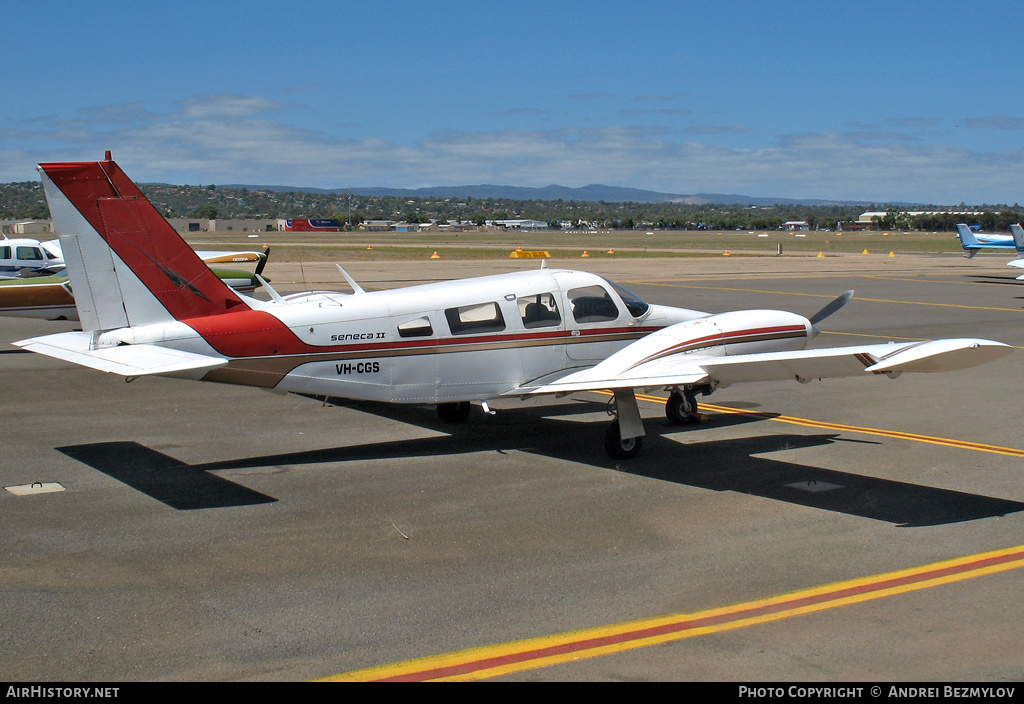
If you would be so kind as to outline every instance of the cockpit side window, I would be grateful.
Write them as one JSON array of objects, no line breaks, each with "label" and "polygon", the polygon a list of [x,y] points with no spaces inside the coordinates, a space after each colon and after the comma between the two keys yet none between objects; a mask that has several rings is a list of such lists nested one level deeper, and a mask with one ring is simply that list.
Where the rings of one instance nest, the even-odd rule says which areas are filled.
[{"label": "cockpit side window", "polygon": [[18,246],[16,249],[17,258],[21,260],[32,261],[39,261],[43,259],[42,253],[40,249],[36,247],[26,246]]},{"label": "cockpit side window", "polygon": [[630,314],[635,318],[639,318],[648,312],[650,305],[642,299],[624,287],[612,281],[605,279],[614,289],[618,293]]},{"label": "cockpit side window", "polygon": [[572,289],[567,293],[570,301],[574,318],[579,323],[599,322],[615,320],[619,315],[619,311],[614,301],[607,290],[599,284],[585,287]]},{"label": "cockpit side window", "polygon": [[550,292],[541,294],[519,297],[517,303],[524,327],[528,329],[542,327],[556,326],[560,324],[561,318],[555,298]]},{"label": "cockpit side window", "polygon": [[494,302],[477,304],[446,309],[445,314],[452,334],[467,334],[491,332],[499,332],[505,330],[505,322],[498,304]]}]

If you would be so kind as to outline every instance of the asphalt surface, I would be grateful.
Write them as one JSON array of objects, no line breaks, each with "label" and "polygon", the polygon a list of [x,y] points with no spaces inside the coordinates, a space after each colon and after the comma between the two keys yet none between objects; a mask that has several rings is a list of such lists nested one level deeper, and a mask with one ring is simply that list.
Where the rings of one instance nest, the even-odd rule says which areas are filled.
[{"label": "asphalt surface", "polygon": [[[57,484],[61,491],[22,495],[0,490],[0,681],[302,681],[416,658],[677,613],[695,612],[1024,544],[1024,486],[1021,455],[986,448],[1022,449],[1017,383],[1024,377],[1024,353],[976,369],[939,375],[743,385],[720,390],[704,401],[757,414],[707,411],[704,423],[682,428],[667,426],[659,403],[640,401],[649,434],[640,458],[618,463],[604,455],[605,397],[586,393],[546,402],[494,404],[495,416],[475,412],[463,427],[443,426],[430,408],[319,401],[258,390],[164,379],[125,380],[15,350],[6,342],[73,328],[70,324],[0,319],[0,373],[4,394],[2,487]],[[999,681],[1024,677],[1022,570],[1012,569],[791,617],[499,675],[503,680],[845,681]],[[719,312],[743,308],[779,308],[809,315],[849,288],[855,300],[824,323],[818,346],[946,337],[985,337],[1024,348],[1024,282],[1015,282],[1004,256],[843,256],[550,262],[609,274],[649,301]],[[362,263],[348,270],[367,289],[535,266],[537,262],[433,262]],[[267,274],[284,290],[343,282],[333,269],[270,264]]]}]

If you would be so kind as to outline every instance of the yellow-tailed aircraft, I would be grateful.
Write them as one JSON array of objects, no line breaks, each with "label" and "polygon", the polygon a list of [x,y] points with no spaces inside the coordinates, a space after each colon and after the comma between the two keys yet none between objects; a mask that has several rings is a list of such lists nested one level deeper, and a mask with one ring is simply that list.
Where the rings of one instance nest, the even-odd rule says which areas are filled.
[{"label": "yellow-tailed aircraft", "polygon": [[[39,250],[47,253],[45,260],[34,260],[43,265],[33,270],[20,265],[33,260],[18,259],[9,271],[16,274],[9,277],[0,276],[0,316],[44,319],[49,320],[79,320],[71,284],[64,270],[65,266],[59,241],[41,242],[37,240],[20,239],[16,240],[0,240],[0,265],[4,264],[5,247],[14,255],[27,255],[29,250]],[[254,291],[260,285],[258,277],[266,265],[269,249],[228,252],[218,251],[200,251],[196,254],[208,265],[227,263],[256,263],[255,273],[217,268],[212,269],[218,277],[233,289],[246,293]]]}]

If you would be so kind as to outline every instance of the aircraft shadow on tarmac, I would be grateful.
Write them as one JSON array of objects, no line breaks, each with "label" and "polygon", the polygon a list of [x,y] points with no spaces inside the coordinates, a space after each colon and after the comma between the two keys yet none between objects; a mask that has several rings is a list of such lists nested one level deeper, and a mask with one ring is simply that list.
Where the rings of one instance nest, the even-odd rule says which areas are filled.
[{"label": "aircraft shadow on tarmac", "polygon": [[1023,285],[1021,281],[1017,280],[1014,276],[1003,276],[988,274],[973,274],[965,277],[971,279],[978,283],[1005,285],[1015,286],[1019,287]]},{"label": "aircraft shadow on tarmac", "polygon": [[464,425],[442,424],[430,408],[332,400],[332,404],[445,433],[438,436],[367,443],[190,465],[134,442],[110,442],[56,448],[62,452],[177,510],[189,510],[261,504],[278,500],[212,474],[218,470],[320,464],[493,452],[520,451],[618,471],[641,477],[715,491],[729,491],[886,522],[903,527],[933,526],[1005,515],[1024,510],[1024,503],[797,464],[763,454],[849,442],[876,442],[844,439],[835,434],[777,434],[683,444],[670,439],[690,428],[722,428],[763,421],[773,415],[716,415],[712,422],[696,426],[671,426],[665,420],[647,419],[647,442],[639,458],[617,463],[605,456],[601,440],[606,423],[562,418],[601,409],[592,402],[573,402],[500,411],[497,416],[473,415]]},{"label": "aircraft shadow on tarmac", "polygon": [[221,508],[275,502],[275,499],[215,475],[135,442],[124,441],[60,447],[56,449],[72,458],[92,467],[125,484],[175,509],[186,510],[205,508]]}]

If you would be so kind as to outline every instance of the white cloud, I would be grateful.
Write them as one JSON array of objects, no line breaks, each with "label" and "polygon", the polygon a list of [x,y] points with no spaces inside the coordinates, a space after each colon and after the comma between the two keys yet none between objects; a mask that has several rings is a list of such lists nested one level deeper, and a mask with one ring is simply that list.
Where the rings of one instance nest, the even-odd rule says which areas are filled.
[{"label": "white cloud", "polygon": [[[0,181],[33,180],[36,161],[98,159],[107,148],[135,180],[180,183],[240,183],[331,187],[379,185],[408,187],[492,183],[525,186],[607,184],[678,193],[713,192],[763,196],[936,203],[1017,203],[1024,176],[1024,149],[979,153],[956,147],[925,144],[901,134],[880,132],[812,133],[779,136],[771,145],[745,149],[701,142],[702,134],[682,134],[673,129],[611,126],[595,128],[445,132],[409,145],[381,139],[344,139],[287,124],[276,114],[291,106],[257,96],[213,95],[178,102],[174,112],[157,115],[135,104],[101,106],[82,110],[71,118],[45,117],[0,132]],[[718,142],[747,127],[710,129]]]},{"label": "white cloud", "polygon": [[180,116],[186,119],[241,118],[282,109],[288,106],[259,96],[243,96],[228,94],[204,96],[178,101]]},{"label": "white cloud", "polygon": [[969,118],[962,121],[965,127],[975,129],[1000,130],[1024,130],[1024,118],[1008,116],[988,116],[986,117]]}]

